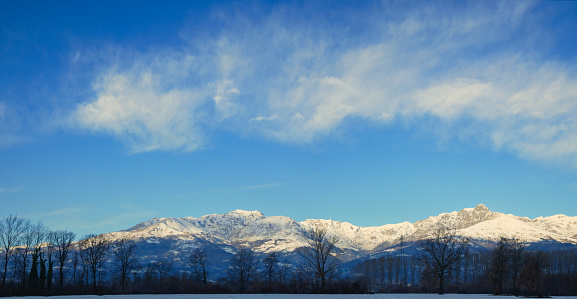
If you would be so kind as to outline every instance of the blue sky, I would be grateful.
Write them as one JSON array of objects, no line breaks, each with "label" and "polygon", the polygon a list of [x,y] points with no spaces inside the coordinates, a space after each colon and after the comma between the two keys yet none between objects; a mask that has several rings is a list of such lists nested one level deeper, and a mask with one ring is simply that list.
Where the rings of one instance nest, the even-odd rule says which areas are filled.
[{"label": "blue sky", "polygon": [[54,229],[70,229],[80,235],[121,230],[154,217],[195,217],[237,209],[258,210],[269,216],[284,215],[297,219],[326,218],[367,226],[411,221],[484,203],[490,210],[530,217],[577,213],[577,2],[486,1],[280,2],[240,2],[172,1],[166,4],[142,1],[24,1],[0,1],[0,216],[15,214],[42,222]]}]

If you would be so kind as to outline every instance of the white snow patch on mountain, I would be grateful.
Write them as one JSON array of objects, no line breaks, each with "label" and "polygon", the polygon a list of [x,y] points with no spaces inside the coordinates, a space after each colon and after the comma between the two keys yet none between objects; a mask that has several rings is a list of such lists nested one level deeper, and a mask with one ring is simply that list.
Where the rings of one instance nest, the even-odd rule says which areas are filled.
[{"label": "white snow patch on mountain", "polygon": [[[141,223],[127,230],[108,234],[114,239],[124,237],[155,242],[163,238],[174,238],[182,241],[177,244],[182,248],[195,248],[195,242],[202,240],[217,244],[231,245],[237,248],[248,246],[258,252],[266,253],[276,251],[293,252],[299,247],[306,246],[304,232],[317,225],[325,227],[328,235],[338,238],[336,246],[343,250],[366,252],[398,244],[402,237],[405,242],[417,241],[431,236],[438,227],[445,227],[455,229],[457,234],[473,240],[497,241],[501,237],[516,238],[524,242],[537,242],[543,240],[554,240],[565,243],[577,244],[577,217],[557,215],[532,219],[490,211],[486,206],[480,204],[473,208],[466,208],[460,211],[445,213],[412,223],[406,222],[375,227],[359,227],[350,223],[332,220],[310,219],[300,222],[286,216],[274,216],[268,217],[257,211],[236,210],[225,214],[211,214],[196,218],[192,217],[176,218],[156,218]],[[230,247],[224,246],[222,250],[233,251]]]}]

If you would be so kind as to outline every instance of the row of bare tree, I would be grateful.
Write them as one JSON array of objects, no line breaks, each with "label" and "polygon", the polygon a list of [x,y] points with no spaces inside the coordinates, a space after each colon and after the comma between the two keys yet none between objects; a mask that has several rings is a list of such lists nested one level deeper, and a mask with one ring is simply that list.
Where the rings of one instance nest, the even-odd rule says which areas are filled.
[{"label": "row of bare tree", "polygon": [[513,238],[501,238],[491,250],[485,251],[478,250],[469,252],[468,240],[458,237],[451,229],[439,229],[434,236],[417,244],[417,254],[412,256],[395,253],[364,261],[354,267],[354,273],[363,280],[368,289],[375,291],[412,292],[429,292],[434,290],[444,294],[448,282],[450,292],[490,293],[498,295],[505,293],[535,296],[549,295],[577,295],[577,250],[573,249],[546,252],[535,250],[529,251],[522,242]]},{"label": "row of bare tree", "polygon": [[212,262],[219,263],[202,248],[197,248],[186,258],[188,268],[178,273],[173,272],[173,261],[163,258],[142,266],[135,242],[128,239],[110,240],[104,235],[87,235],[75,243],[75,233],[67,231],[51,231],[41,224],[33,224],[27,220],[13,215],[0,220],[0,242],[2,258],[0,262],[0,295],[43,295],[80,293],[89,294],[140,292],[146,293],[185,292],[276,292],[309,293],[383,291],[437,291],[442,294],[448,286],[451,291],[503,294],[507,290],[516,295],[519,287],[527,295],[553,294],[558,295],[577,295],[577,251],[544,252],[528,252],[519,240],[503,238],[489,252],[469,251],[469,243],[449,229],[440,229],[430,238],[418,243],[416,255],[403,254],[404,243],[401,244],[401,254],[388,255],[362,262],[355,267],[353,273],[345,278],[339,270],[339,262],[336,245],[339,239],[328,234],[326,228],[318,224],[305,232],[306,245],[297,250],[300,265],[291,264],[285,259],[281,262],[278,253],[273,251],[260,259],[250,248],[242,248],[230,259],[226,276],[218,279],[218,274],[208,272]]},{"label": "row of bare tree", "polygon": [[[293,271],[293,267],[287,260],[281,263],[277,252],[270,252],[260,261],[251,248],[244,248],[238,251],[232,258],[227,272],[228,276],[225,282],[232,286],[234,290],[243,293],[249,291],[249,289],[269,292],[286,290],[288,280],[298,281],[298,277],[307,276],[308,286],[305,288],[312,292],[327,292],[329,286],[337,275],[337,268],[339,264],[335,250],[336,237],[327,235],[327,229],[318,225],[305,232],[305,238],[309,246],[299,248],[298,253],[303,263],[297,271]],[[197,284],[203,287],[207,286],[207,269],[210,263],[206,253],[203,249],[199,248],[194,250],[189,259],[189,265],[192,271],[193,277]]]},{"label": "row of bare tree", "polygon": [[[172,272],[172,261],[162,259],[144,266],[140,265],[135,242],[127,239],[121,239],[113,242],[104,235],[86,235],[79,242],[74,242],[76,235],[69,231],[51,231],[41,224],[32,224],[29,220],[12,215],[0,220],[0,243],[2,251],[0,295],[44,295],[74,293],[101,293],[109,291],[114,283],[123,294],[128,289],[135,290],[135,283],[145,283],[138,289],[156,293]],[[278,290],[281,286],[286,290],[290,284],[304,291],[327,292],[337,275],[338,260],[334,251],[336,238],[327,236],[327,230],[319,225],[306,232],[307,247],[299,248],[298,253],[304,262],[296,272],[294,266],[287,262],[280,263],[277,253],[272,252],[260,261],[249,247],[239,250],[230,261],[227,278],[218,282],[223,285],[219,288],[237,292]],[[206,252],[201,248],[196,248],[188,258],[191,274],[188,278],[197,289],[204,290],[210,287],[214,289],[214,281],[210,280],[208,270],[210,260]],[[53,287],[53,282],[58,282],[58,287]]]},{"label": "row of bare tree", "polygon": [[[132,271],[137,268],[136,246],[133,241],[122,239],[113,243],[103,235],[88,235],[83,237],[81,241],[75,242],[76,237],[75,233],[64,230],[51,231],[41,223],[35,224],[26,219],[11,215],[0,220],[0,253],[2,254],[0,278],[0,295],[39,295],[62,294],[76,291],[89,285],[90,280],[92,287],[92,292],[98,292],[98,284],[106,275],[103,270],[112,256],[113,273],[123,285]],[[65,284],[67,278],[69,282]]]},{"label": "row of bare tree", "polygon": [[53,289],[54,265],[58,261],[58,288],[63,291],[64,285],[64,266],[67,261],[75,236],[73,232],[63,230],[51,231],[40,223],[32,224],[29,220],[11,215],[0,220],[0,244],[2,251],[2,265],[0,293],[4,293],[9,286],[13,290],[17,289],[22,293],[30,293],[35,294],[49,292]]}]

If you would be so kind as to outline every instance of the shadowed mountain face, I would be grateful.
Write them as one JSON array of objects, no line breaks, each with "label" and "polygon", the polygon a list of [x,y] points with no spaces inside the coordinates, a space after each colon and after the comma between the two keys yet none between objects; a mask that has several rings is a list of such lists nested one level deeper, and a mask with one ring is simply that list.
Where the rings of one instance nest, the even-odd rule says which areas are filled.
[{"label": "shadowed mountain face", "polygon": [[330,220],[307,220],[299,222],[284,216],[267,217],[258,211],[249,211],[237,210],[224,214],[212,214],[197,218],[192,217],[178,218],[155,218],[123,231],[107,234],[112,240],[124,237],[136,240],[144,260],[153,261],[163,257],[173,259],[185,267],[189,256],[193,249],[203,247],[215,261],[212,267],[224,269],[231,255],[241,248],[251,247],[259,256],[275,251],[290,262],[295,262],[297,257],[296,249],[307,245],[302,233],[316,225],[325,226],[327,233],[338,237],[337,248],[343,262],[398,250],[402,237],[404,244],[413,244],[432,235],[439,227],[455,229],[456,233],[471,240],[472,246],[478,248],[489,247],[501,237],[515,238],[537,248],[559,247],[556,245],[573,246],[577,245],[577,217],[570,217],[563,215],[532,219],[490,211],[486,206],[480,204],[473,208],[467,208],[457,212],[445,213],[412,223],[406,222],[375,227],[359,227],[349,223]]}]

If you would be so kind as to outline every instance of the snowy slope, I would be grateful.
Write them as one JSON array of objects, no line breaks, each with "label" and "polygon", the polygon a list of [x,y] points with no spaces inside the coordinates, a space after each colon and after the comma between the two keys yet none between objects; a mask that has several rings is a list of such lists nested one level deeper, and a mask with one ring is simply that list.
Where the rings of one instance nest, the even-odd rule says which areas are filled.
[{"label": "snowy slope", "polygon": [[299,247],[307,245],[303,236],[305,231],[317,225],[326,227],[328,235],[338,237],[337,247],[357,257],[394,246],[400,242],[402,236],[406,242],[417,241],[430,236],[439,227],[455,228],[458,234],[480,244],[496,241],[501,237],[513,237],[525,242],[537,242],[547,240],[552,240],[563,243],[577,244],[577,218],[560,215],[532,219],[494,212],[481,204],[473,208],[467,208],[457,212],[445,213],[412,223],[406,222],[375,227],[359,227],[349,223],[330,220],[308,220],[297,222],[289,217],[279,216],[268,217],[257,211],[236,210],[225,214],[212,214],[197,218],[192,217],[178,218],[156,218],[139,224],[127,230],[108,234],[114,239],[124,237],[154,243],[169,239],[178,241],[172,250],[175,252],[191,250],[203,244],[219,245],[223,250],[230,252],[242,247],[250,247],[257,252],[266,253],[275,251],[287,253],[293,252]]}]

